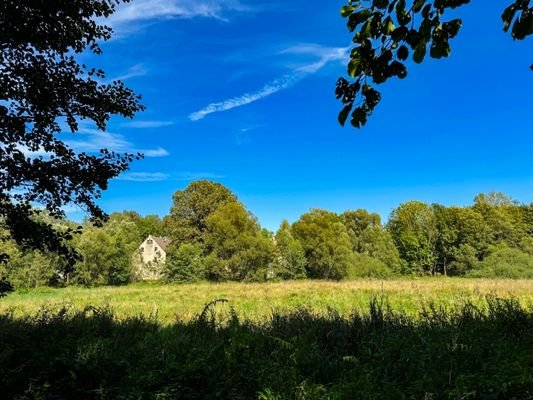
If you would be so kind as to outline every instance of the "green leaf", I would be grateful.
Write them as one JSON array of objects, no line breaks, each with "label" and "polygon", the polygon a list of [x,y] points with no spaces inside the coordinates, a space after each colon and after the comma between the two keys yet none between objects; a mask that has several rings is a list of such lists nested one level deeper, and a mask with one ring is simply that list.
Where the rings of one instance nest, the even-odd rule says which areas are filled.
[{"label": "green leaf", "polygon": [[395,29],[391,34],[392,39],[396,42],[399,42],[404,41],[408,33],[408,29],[405,27],[399,27]]},{"label": "green leaf", "polygon": [[420,42],[416,47],[413,56],[413,61],[418,64],[422,63],[425,57],[426,53],[426,44],[424,41],[420,41]]},{"label": "green leaf", "polygon": [[409,52],[408,48],[404,45],[403,45],[398,49],[397,54],[399,60],[405,61],[408,57],[409,56]]},{"label": "green leaf", "polygon": [[426,1],[427,0],[416,0],[413,6],[413,11],[415,12],[419,12],[422,8]]},{"label": "green leaf", "polygon": [[454,38],[458,33],[460,29],[462,26],[462,20],[458,19],[454,19],[454,20],[447,22],[443,24],[443,28],[448,34],[450,38]]},{"label": "green leaf", "polygon": [[359,75],[360,60],[352,58],[349,63],[348,66],[348,72],[349,76],[353,78]]},{"label": "green leaf", "polygon": [[353,6],[343,6],[340,11],[342,17],[347,17],[351,15],[355,10],[355,7]]},{"label": "green leaf", "polygon": [[367,120],[367,115],[365,111],[360,107],[357,107],[352,114],[351,124],[356,128],[360,128],[366,124]]},{"label": "green leaf", "polygon": [[364,22],[374,14],[371,11],[367,9],[363,9],[363,10],[353,13],[349,16],[348,27],[350,31],[354,31],[357,27],[359,24]]},{"label": "green leaf", "polygon": [[364,23],[359,33],[361,38],[368,38],[373,36],[373,30],[372,32],[373,23],[372,25],[373,18],[370,18]]},{"label": "green leaf", "polygon": [[389,68],[392,74],[397,76],[398,78],[403,79],[407,77],[407,69],[403,63],[397,61],[393,61],[395,62],[392,62]]},{"label": "green leaf", "polygon": [[533,13],[527,12],[528,11],[523,11],[519,18],[515,21],[512,30],[512,36],[514,39],[521,40],[525,39],[529,35],[533,34]]},{"label": "green leaf", "polygon": [[372,6],[376,8],[383,9],[385,9],[389,4],[389,0],[373,0]]},{"label": "green leaf", "polygon": [[405,26],[409,24],[411,22],[412,18],[410,13],[406,12],[398,12],[397,17],[399,22],[401,26]]},{"label": "green leaf", "polygon": [[426,19],[427,19],[431,10],[431,4],[427,4],[422,11],[422,17]]},{"label": "green leaf", "polygon": [[396,28],[391,17],[389,15],[383,22],[383,31],[385,35],[390,35]]},{"label": "green leaf", "polygon": [[433,58],[439,59],[444,57],[448,57],[451,53],[451,49],[448,42],[437,42],[433,41],[430,50],[430,56]]},{"label": "green leaf", "polygon": [[406,12],[405,7],[406,9],[406,1],[404,0],[399,0],[396,5],[396,12],[399,14],[405,13]]},{"label": "green leaf", "polygon": [[504,11],[502,15],[502,19],[504,23],[504,30],[506,33],[509,29],[513,19],[514,19],[517,10],[515,4],[510,5],[512,6],[507,7]]},{"label": "green leaf", "polygon": [[338,120],[342,127],[343,126],[344,126],[350,112],[352,108],[352,104],[348,104],[350,105],[346,105],[341,111],[338,116]]}]

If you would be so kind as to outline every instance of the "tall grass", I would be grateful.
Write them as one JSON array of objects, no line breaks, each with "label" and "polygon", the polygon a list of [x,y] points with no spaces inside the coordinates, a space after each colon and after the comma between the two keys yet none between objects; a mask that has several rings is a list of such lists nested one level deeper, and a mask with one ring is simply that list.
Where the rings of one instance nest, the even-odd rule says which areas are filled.
[{"label": "tall grass", "polygon": [[63,309],[56,312],[42,310],[36,315],[18,318],[8,313],[0,316],[0,397],[7,399],[274,399],[531,399],[533,395],[533,314],[516,300],[488,297],[480,304],[466,303],[449,307],[428,304],[414,318],[394,309],[382,298],[372,298],[365,311],[343,316],[332,310],[322,314],[303,308],[282,314],[275,314],[261,322],[242,319],[226,302],[212,302],[191,320],[162,325],[156,317],[118,318],[110,308]]},{"label": "tall grass", "polygon": [[241,317],[259,322],[270,317],[273,311],[283,315],[297,308],[305,307],[323,315],[334,309],[341,315],[347,316],[354,310],[362,312],[367,310],[370,299],[375,296],[385,295],[393,308],[402,310],[412,316],[417,316],[423,306],[431,303],[444,306],[460,305],[467,301],[482,306],[485,296],[492,295],[504,298],[514,297],[524,306],[533,308],[533,280],[448,279],[433,279],[409,280],[361,280],[341,282],[305,281],[258,284],[230,283],[217,284],[207,283],[180,285],[140,284],[118,287],[106,287],[92,288],[70,287],[63,289],[44,288],[27,292],[19,291],[0,300],[0,312],[12,311],[16,317],[35,314],[43,306],[56,311],[64,306],[83,308],[89,306],[112,307],[117,317],[124,318],[142,313],[146,315],[155,314],[165,323],[173,323],[178,315],[182,320],[190,320],[210,300],[220,298],[226,298]]}]

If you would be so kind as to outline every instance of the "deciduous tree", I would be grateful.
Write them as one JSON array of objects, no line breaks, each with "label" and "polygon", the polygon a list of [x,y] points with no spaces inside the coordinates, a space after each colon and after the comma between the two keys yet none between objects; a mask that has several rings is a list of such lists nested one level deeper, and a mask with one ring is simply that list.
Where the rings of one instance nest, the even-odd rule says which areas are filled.
[{"label": "deciduous tree", "polygon": [[274,257],[274,245],[271,239],[266,238],[262,235],[260,227],[255,217],[243,207],[241,203],[234,201],[219,206],[206,220],[205,246],[209,254],[207,262],[208,273],[211,279],[220,280],[263,280],[268,278],[270,267]]},{"label": "deciduous tree", "polygon": [[352,250],[352,245],[348,231],[337,214],[323,210],[315,209],[301,216],[299,220],[293,224],[292,231],[295,238],[299,240],[305,251],[308,264],[307,267],[307,273],[308,277],[318,279],[333,279],[337,280],[345,278],[348,274],[348,270],[354,261],[354,254]]},{"label": "deciduous tree", "polygon": [[401,260],[399,252],[395,244],[389,231],[380,226],[370,226],[363,230],[359,238],[359,247],[358,252],[376,259],[383,263],[390,271],[392,273],[404,273],[406,268],[405,262]]},{"label": "deciduous tree", "polygon": [[128,219],[119,214],[115,214],[101,227],[94,227],[87,223],[82,234],[74,240],[75,249],[79,253],[80,259],[75,265],[74,276],[74,281],[88,286],[109,284],[114,285],[127,284],[133,277],[133,256],[140,243],[139,239],[140,235],[135,222]]},{"label": "deciduous tree", "polygon": [[183,190],[177,191],[173,196],[173,202],[169,216],[165,220],[165,224],[175,246],[179,246],[183,243],[193,243],[198,244],[203,248],[205,241],[205,236],[207,229],[207,218],[221,206],[227,203],[237,201],[236,196],[222,184],[206,180],[201,180],[193,182]]},{"label": "deciduous tree", "polygon": [[399,251],[401,258],[407,262],[412,273],[417,274],[431,274],[435,273],[436,261],[435,247],[438,235],[435,216],[431,207],[425,203],[417,201],[411,201],[401,205],[392,212],[387,226]]},{"label": "deciduous tree", "polygon": [[105,219],[105,215],[96,202],[102,190],[107,189],[108,181],[127,169],[130,162],[140,155],[118,154],[104,148],[97,154],[77,153],[58,134],[67,131],[76,134],[82,121],[91,121],[99,130],[104,131],[110,118],[115,115],[130,118],[143,109],[138,97],[120,81],[106,81],[103,70],[80,64],[78,55],[86,51],[97,55],[102,53],[99,42],[111,39],[112,30],[102,22],[114,12],[117,4],[129,0],[58,0],[36,1],[2,0],[0,11],[0,218],[19,245],[71,254],[64,241],[72,236],[70,231],[57,232],[52,225],[36,221],[34,203],[40,204],[53,216],[63,216],[62,206],[74,203],[95,219]]},{"label": "deciduous tree", "polygon": [[300,242],[292,236],[291,227],[288,221],[284,220],[281,224],[280,227],[275,236],[276,248],[277,251],[276,256],[276,271],[283,279],[302,279],[306,277],[306,268],[307,262],[304,249]]},{"label": "deciduous tree", "polygon": [[363,209],[360,209],[352,211],[346,211],[340,215],[342,221],[346,227],[352,242],[354,251],[360,251],[359,247],[360,245],[359,239],[363,231],[369,227],[381,226],[381,219],[379,214],[369,212]]}]

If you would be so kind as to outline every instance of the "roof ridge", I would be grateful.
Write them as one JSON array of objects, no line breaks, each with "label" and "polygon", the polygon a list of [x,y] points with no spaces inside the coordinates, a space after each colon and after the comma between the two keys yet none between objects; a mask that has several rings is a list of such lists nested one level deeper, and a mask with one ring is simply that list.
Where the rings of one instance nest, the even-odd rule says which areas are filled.
[{"label": "roof ridge", "polygon": [[164,251],[166,251],[167,246],[169,245],[171,241],[168,237],[164,237],[160,236],[149,235],[159,246]]}]

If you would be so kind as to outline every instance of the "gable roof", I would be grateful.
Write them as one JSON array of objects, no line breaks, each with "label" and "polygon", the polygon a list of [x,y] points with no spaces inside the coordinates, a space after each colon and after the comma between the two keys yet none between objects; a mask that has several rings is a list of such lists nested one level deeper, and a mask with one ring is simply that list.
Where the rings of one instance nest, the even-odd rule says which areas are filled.
[{"label": "gable roof", "polygon": [[170,244],[171,240],[165,237],[163,237],[151,236],[151,237],[162,250],[165,251],[169,244]]}]

